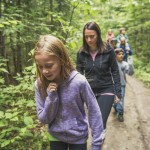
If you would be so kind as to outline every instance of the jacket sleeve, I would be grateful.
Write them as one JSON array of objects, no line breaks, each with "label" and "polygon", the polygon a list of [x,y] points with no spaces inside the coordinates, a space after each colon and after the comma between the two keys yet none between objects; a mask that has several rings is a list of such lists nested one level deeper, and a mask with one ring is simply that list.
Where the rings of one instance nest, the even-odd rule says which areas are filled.
[{"label": "jacket sleeve", "polygon": [[77,71],[81,73],[83,76],[84,74],[84,63],[81,57],[81,53],[79,52],[78,51],[77,56],[76,67]]},{"label": "jacket sleeve", "polygon": [[92,150],[101,150],[101,146],[103,142],[103,133],[104,135],[103,128],[103,124],[101,112],[94,94],[93,93],[91,88],[89,84],[85,78],[85,83],[83,88],[81,90],[82,97],[86,104],[88,112],[87,114],[88,114],[89,125],[90,125],[92,136]]},{"label": "jacket sleeve", "polygon": [[35,94],[36,106],[38,119],[43,123],[45,124],[49,124],[52,123],[52,122],[55,118],[58,110],[59,102],[58,96],[57,92],[49,92],[47,91],[48,96],[43,100],[38,89],[37,84],[35,81]]},{"label": "jacket sleeve", "polygon": [[130,50],[129,51],[129,55],[132,55],[132,49],[130,45],[129,46]]},{"label": "jacket sleeve", "polygon": [[129,40],[128,36],[127,35],[126,33],[124,36],[126,40],[127,43]]},{"label": "jacket sleeve", "polygon": [[119,99],[120,97],[121,99],[121,87],[120,76],[117,62],[115,54],[113,50],[111,50],[110,53],[110,67],[113,80],[114,81],[115,93]]},{"label": "jacket sleeve", "polygon": [[128,75],[129,69],[129,64],[126,62],[124,62],[125,73],[127,73]]},{"label": "jacket sleeve", "polygon": [[117,38],[117,43],[120,43],[120,35],[117,35],[116,40]]}]

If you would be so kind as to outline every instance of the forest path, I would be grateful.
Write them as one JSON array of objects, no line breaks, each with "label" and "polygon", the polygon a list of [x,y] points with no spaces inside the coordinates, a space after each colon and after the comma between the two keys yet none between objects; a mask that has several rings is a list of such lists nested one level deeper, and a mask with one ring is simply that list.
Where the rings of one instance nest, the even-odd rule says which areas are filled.
[{"label": "forest path", "polygon": [[[150,90],[144,87],[144,85],[139,81],[133,77],[127,76],[126,94],[125,99],[125,105],[124,110],[125,108],[124,118],[124,122],[119,122],[114,114],[114,110],[113,107],[109,117],[107,125],[107,130],[106,137],[102,150],[150,150]],[[88,144],[88,150],[90,150],[90,142]],[[88,140],[91,141],[91,137]]]}]

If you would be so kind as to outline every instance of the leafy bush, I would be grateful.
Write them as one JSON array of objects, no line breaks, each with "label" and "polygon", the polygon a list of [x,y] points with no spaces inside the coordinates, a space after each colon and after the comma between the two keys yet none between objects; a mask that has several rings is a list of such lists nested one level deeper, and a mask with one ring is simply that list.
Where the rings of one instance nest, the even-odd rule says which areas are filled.
[{"label": "leafy bush", "polygon": [[[0,128],[1,132],[0,137],[0,149],[3,150],[13,150],[11,149],[20,150],[40,150],[44,149],[46,150],[48,146],[48,134],[46,130],[47,130],[37,119],[35,103],[34,96],[34,89],[33,89],[35,77],[35,69],[34,65],[29,67],[25,68],[25,71],[23,73],[23,77],[18,74],[16,78],[17,81],[18,79],[19,84],[15,86],[14,85],[10,85],[7,87],[0,88]],[[1,84],[3,83],[2,81]]]},{"label": "leafy bush", "polygon": [[149,87],[150,87],[150,62],[148,63],[145,62],[139,59],[135,56],[134,57],[134,62],[135,72],[135,76],[139,79],[146,85]]}]

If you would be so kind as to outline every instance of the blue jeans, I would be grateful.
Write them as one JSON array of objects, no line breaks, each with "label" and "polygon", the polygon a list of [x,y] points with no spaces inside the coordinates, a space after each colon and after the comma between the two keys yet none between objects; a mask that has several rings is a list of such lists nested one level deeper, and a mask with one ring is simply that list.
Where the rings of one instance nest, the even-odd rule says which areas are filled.
[{"label": "blue jeans", "polygon": [[122,96],[119,103],[115,103],[114,106],[115,109],[118,114],[123,114],[124,112],[124,104],[125,90],[125,86],[121,86],[121,96]]},{"label": "blue jeans", "polygon": [[50,144],[50,150],[87,150],[87,143],[81,144],[70,144],[59,141],[51,141]]}]

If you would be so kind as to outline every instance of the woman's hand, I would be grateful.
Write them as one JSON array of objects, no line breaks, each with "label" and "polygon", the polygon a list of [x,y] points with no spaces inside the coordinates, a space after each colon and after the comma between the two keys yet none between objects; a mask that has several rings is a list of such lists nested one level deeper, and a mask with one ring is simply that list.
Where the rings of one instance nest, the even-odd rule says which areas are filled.
[{"label": "woman's hand", "polygon": [[116,95],[115,97],[115,103],[119,103],[120,101],[120,100]]},{"label": "woman's hand", "polygon": [[50,84],[49,82],[49,85],[47,89],[49,90],[47,91],[54,92],[52,91],[57,91],[58,86],[55,82],[51,82]]}]

